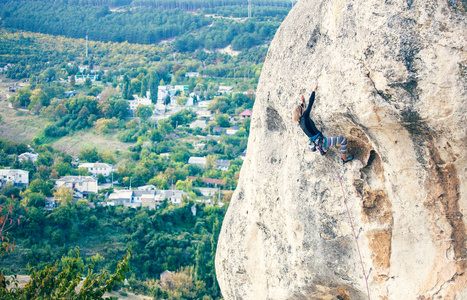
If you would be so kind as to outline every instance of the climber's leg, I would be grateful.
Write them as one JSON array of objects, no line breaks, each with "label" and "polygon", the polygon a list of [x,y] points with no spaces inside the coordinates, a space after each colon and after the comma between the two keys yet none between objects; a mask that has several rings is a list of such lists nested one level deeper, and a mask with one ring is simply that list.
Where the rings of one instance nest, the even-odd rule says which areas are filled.
[{"label": "climber's leg", "polygon": [[323,148],[329,148],[330,146],[334,146],[336,145],[341,147],[341,153],[344,164],[345,163],[352,160],[354,156],[350,155],[347,155],[347,139],[344,137],[324,137],[323,146]]}]

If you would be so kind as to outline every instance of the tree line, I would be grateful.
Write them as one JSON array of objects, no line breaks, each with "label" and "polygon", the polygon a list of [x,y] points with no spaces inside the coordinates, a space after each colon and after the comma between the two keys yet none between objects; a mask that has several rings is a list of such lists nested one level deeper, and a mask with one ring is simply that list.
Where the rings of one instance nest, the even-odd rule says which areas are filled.
[{"label": "tree line", "polygon": [[103,6],[116,7],[129,5],[135,0],[40,0],[44,2],[57,3],[61,3],[69,5],[80,6]]},{"label": "tree line", "polygon": [[[156,8],[173,9],[179,8],[180,9],[193,11],[198,9],[228,6],[244,6],[248,5],[248,0],[225,0],[221,1],[211,0],[41,0],[45,2],[56,3],[60,3],[77,6],[99,6],[120,7],[124,6],[135,7],[143,6]],[[252,4],[259,6],[266,6],[287,7],[291,7],[291,2],[284,0],[255,0]]]},{"label": "tree line", "polygon": [[[133,0],[131,5],[135,7],[142,6],[157,8],[171,9],[175,9],[179,8],[188,11],[193,11],[207,9],[211,9],[229,6],[243,7],[247,8],[249,0],[225,0],[221,1],[213,0]],[[279,0],[256,0],[251,2],[252,4],[259,7],[265,6],[282,7],[291,7],[291,1]]]},{"label": "tree line", "polygon": [[[212,50],[225,47],[231,44],[235,50],[244,50],[271,40],[278,26],[288,12],[287,8],[282,9],[275,7],[260,7],[255,14],[259,18],[249,19],[247,23],[242,23],[227,19],[217,19],[199,14],[188,13],[180,9],[148,8],[138,8],[131,10],[111,12],[107,6],[77,6],[69,5],[64,2],[48,2],[27,0],[19,3],[15,1],[9,1],[0,5],[4,27],[48,34],[65,36],[73,38],[85,38],[87,35],[90,40],[108,42],[126,42],[141,44],[156,44],[163,40],[176,38],[175,50],[182,52],[193,51],[201,48]],[[231,6],[219,12],[226,16],[237,16],[244,13],[241,7],[235,6]],[[211,8],[208,13],[216,13]]]},{"label": "tree line", "polygon": [[186,13],[181,10],[139,10],[120,12],[112,12],[106,7],[97,7],[87,6],[81,7],[57,3],[49,3],[38,1],[11,1],[0,5],[3,15],[3,27],[55,35],[61,35],[74,38],[84,38],[88,36],[91,40],[107,42],[125,42],[144,44],[153,44],[182,34],[187,31],[196,30],[211,23],[208,18]]}]

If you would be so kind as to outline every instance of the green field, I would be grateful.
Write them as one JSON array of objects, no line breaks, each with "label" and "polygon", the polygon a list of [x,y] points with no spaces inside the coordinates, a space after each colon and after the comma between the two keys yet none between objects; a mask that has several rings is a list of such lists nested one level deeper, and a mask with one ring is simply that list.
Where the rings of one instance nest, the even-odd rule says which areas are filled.
[{"label": "green field", "polygon": [[[41,133],[47,125],[52,123],[45,118],[34,115],[26,109],[17,110],[13,109],[10,104],[5,98],[15,94],[8,92],[8,87],[16,83],[21,82],[8,79],[3,76],[0,79],[0,93],[1,97],[0,104],[0,114],[1,118],[0,127],[0,137],[9,140],[17,142],[29,143],[33,138]],[[88,129],[51,141],[50,145],[56,149],[71,155],[78,155],[83,149],[95,148],[100,152],[108,150],[113,151],[126,152],[133,143],[122,143],[116,138],[116,134],[110,135],[102,135],[96,132],[92,129]]]},{"label": "green field", "polygon": [[13,109],[7,99],[7,97],[13,94],[8,92],[8,87],[18,82],[4,77],[6,76],[1,76],[0,79],[0,114],[1,118],[0,125],[0,137],[17,142],[29,143],[31,139],[47,126],[50,122],[45,119],[33,115],[27,110],[17,110]]}]

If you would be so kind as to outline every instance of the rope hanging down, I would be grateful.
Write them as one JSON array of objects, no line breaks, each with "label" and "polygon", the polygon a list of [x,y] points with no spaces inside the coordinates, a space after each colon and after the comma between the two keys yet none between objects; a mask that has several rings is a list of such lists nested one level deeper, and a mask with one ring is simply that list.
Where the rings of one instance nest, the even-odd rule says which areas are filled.
[{"label": "rope hanging down", "polygon": [[[342,181],[343,176],[344,175],[340,176],[333,162],[329,156],[326,156],[331,163],[334,170],[339,181],[341,188],[348,216],[349,222],[351,226],[357,249],[359,256],[362,269],[366,284],[368,299],[370,300],[370,294],[368,282],[369,275],[371,274],[372,269],[369,270],[368,275],[366,275],[366,273],[362,257],[359,246],[358,239],[359,236],[362,230],[362,228],[360,228],[358,234],[355,233],[355,229],[352,221],[345,194]],[[345,170],[344,173],[345,175]]]}]

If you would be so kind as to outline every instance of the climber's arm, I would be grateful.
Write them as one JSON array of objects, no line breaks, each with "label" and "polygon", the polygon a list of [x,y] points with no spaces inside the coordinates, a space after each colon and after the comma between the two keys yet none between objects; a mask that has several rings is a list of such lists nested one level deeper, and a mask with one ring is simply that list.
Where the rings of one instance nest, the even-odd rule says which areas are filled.
[{"label": "climber's arm", "polygon": [[[318,84],[316,81],[313,91],[310,96],[308,105],[306,111],[303,113],[308,116],[309,116],[310,112],[315,100],[315,96]],[[302,101],[304,101],[303,95],[302,97]]]}]

